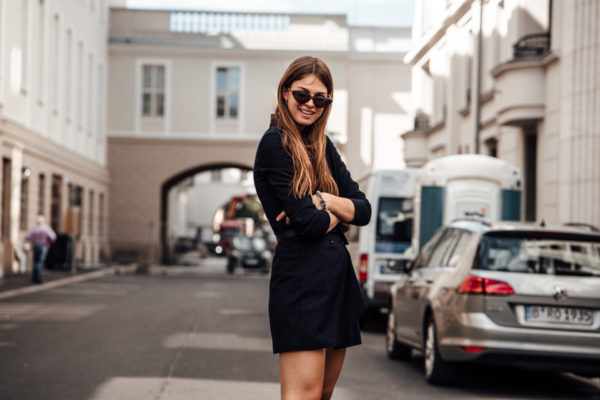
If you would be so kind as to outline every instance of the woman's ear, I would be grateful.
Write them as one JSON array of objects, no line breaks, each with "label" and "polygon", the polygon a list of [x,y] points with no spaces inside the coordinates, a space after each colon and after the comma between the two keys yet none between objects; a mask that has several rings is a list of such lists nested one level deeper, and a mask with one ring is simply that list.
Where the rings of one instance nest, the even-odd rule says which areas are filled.
[{"label": "woman's ear", "polygon": [[283,98],[285,103],[287,104],[288,98],[287,98],[289,90],[287,88],[283,90]]}]

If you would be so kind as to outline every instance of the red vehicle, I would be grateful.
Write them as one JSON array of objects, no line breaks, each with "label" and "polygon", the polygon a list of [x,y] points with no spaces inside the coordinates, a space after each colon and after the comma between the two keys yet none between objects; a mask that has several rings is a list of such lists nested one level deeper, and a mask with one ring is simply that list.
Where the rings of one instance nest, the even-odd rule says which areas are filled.
[{"label": "red vehicle", "polygon": [[222,250],[222,254],[226,253],[234,237],[240,234],[244,231],[245,221],[241,219],[233,219],[231,220],[224,220],[220,225],[220,240],[219,245]]},{"label": "red vehicle", "polygon": [[246,219],[236,219],[236,212],[244,199],[251,197],[247,194],[243,195],[232,197],[225,212],[225,219],[220,225],[219,229],[220,239],[219,245],[222,250],[222,254],[226,253],[234,237],[245,232],[246,226]]}]

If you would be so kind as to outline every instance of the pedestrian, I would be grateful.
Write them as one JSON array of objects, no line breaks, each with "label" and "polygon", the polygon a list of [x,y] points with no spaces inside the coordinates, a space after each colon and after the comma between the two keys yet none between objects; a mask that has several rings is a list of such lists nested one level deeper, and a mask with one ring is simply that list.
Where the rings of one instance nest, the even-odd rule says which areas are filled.
[{"label": "pedestrian", "polygon": [[45,219],[43,215],[37,215],[37,224],[27,233],[25,240],[33,242],[34,264],[32,274],[32,281],[37,284],[41,284],[43,281],[43,270],[45,263],[47,252],[50,244],[56,240],[56,234],[52,228],[45,224]]},{"label": "pedestrian", "polygon": [[328,66],[319,58],[306,56],[297,59],[290,64],[280,81],[277,92],[277,105],[269,128],[260,141],[256,154],[254,169],[255,186],[266,215],[278,241],[272,265],[269,294],[269,318],[274,353],[279,353],[279,359],[282,399],[330,399],[341,371],[347,348],[362,343],[358,320],[365,306],[347,248],[343,224],[366,225],[371,218],[371,206],[351,176],[335,147],[325,132],[333,98],[333,80]]}]

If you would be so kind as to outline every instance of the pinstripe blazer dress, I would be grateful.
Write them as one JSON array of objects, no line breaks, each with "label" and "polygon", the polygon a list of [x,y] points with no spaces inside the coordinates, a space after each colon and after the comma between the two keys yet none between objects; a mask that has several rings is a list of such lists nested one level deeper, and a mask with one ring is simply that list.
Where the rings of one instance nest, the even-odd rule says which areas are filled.
[{"label": "pinstripe blazer dress", "polygon": [[[292,160],[283,149],[279,130],[272,125],[262,138],[257,149],[254,168],[254,180],[257,193],[274,233],[279,236],[289,229],[294,229],[298,234],[278,242],[273,260],[269,292],[269,318],[274,353],[325,348],[342,348],[360,344],[361,340],[358,319],[364,310],[365,306],[346,245],[347,241],[339,227],[326,234],[330,221],[327,211],[317,210],[309,195],[298,199],[290,194],[290,186],[294,173]],[[355,209],[354,225],[367,225],[371,216],[371,206],[346,168],[332,142],[327,138],[326,156],[328,165],[342,197],[348,198],[354,203]],[[283,209],[292,222],[288,226],[284,220],[277,222],[276,217]]]}]

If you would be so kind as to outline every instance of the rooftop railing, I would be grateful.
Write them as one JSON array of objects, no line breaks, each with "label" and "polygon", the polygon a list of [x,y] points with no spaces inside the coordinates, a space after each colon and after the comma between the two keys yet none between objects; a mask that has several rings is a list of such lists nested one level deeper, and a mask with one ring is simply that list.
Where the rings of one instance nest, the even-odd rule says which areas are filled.
[{"label": "rooftop railing", "polygon": [[170,16],[170,32],[193,33],[227,34],[239,32],[285,32],[289,30],[290,24],[290,16],[279,14],[253,14],[213,12],[172,12]]},{"label": "rooftop railing", "polygon": [[513,55],[514,59],[535,58],[544,56],[550,52],[550,33],[546,32],[547,33],[539,33],[526,35],[519,39],[513,47]]}]

